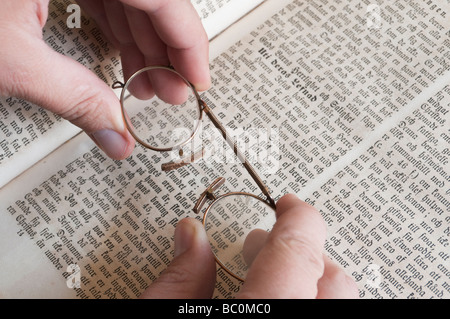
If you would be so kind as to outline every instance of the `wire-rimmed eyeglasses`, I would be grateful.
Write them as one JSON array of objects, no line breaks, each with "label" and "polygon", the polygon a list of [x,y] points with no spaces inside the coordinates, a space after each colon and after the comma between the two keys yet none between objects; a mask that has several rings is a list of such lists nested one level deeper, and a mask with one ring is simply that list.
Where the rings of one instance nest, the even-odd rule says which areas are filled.
[{"label": "wire-rimmed eyeglasses", "polygon": [[[137,141],[146,148],[160,152],[178,150],[183,157],[182,147],[190,142],[198,132],[203,115],[205,113],[235,154],[259,188],[265,198],[246,192],[230,192],[219,196],[215,193],[226,180],[222,177],[217,178],[200,196],[193,209],[196,214],[202,211],[207,201],[211,201],[204,211],[203,222],[217,263],[232,276],[242,281],[245,279],[250,263],[246,258],[245,249],[245,241],[249,233],[256,229],[271,230],[275,220],[275,200],[271,197],[269,189],[261,179],[245,156],[239,149],[235,140],[228,135],[226,130],[208,106],[202,99],[192,84],[171,67],[157,66],[149,66],[141,69],[133,74],[125,83],[115,82],[113,88],[122,88],[120,99],[123,117],[128,130]],[[187,158],[163,164],[161,169],[168,171],[190,163],[200,156],[196,154],[192,154]]]}]

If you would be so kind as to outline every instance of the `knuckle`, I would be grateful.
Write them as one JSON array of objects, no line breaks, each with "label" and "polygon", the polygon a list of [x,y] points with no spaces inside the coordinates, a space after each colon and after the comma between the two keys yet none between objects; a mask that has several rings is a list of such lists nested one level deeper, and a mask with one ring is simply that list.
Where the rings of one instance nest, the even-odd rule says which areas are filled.
[{"label": "knuckle", "polygon": [[58,111],[58,115],[75,124],[81,126],[86,126],[84,122],[96,123],[101,114],[102,105],[104,104],[104,100],[100,94],[95,92],[82,92],[74,95],[77,96],[82,96],[86,97],[69,105],[59,113]]},{"label": "knuckle", "polygon": [[189,270],[182,267],[178,265],[172,265],[166,269],[162,275],[158,278],[158,282],[161,283],[168,284],[172,285],[185,284],[191,281],[192,281],[192,275]]},{"label": "knuckle", "polygon": [[0,76],[0,96],[14,96],[22,98],[27,97],[28,93],[28,89],[32,84],[30,71],[26,69],[17,67],[13,70],[12,62],[10,65],[5,65],[3,62],[1,65],[3,72],[4,77]]}]

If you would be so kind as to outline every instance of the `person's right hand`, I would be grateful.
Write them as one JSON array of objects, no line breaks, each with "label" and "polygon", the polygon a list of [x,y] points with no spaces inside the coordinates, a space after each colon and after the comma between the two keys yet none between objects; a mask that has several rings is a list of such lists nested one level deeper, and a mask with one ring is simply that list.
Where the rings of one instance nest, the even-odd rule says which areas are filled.
[{"label": "person's right hand", "polygon": [[296,196],[291,193],[282,197],[276,204],[277,221],[271,233],[261,236],[257,236],[260,248],[256,247],[255,243],[251,244],[257,252],[252,262],[250,259],[251,266],[238,298],[310,298],[329,299],[358,298],[358,290],[354,281],[344,273],[345,272],[322,253],[326,236],[326,229],[325,224],[319,212],[313,207],[302,201]]},{"label": "person's right hand", "polygon": [[[277,221],[271,233],[262,238],[261,243],[242,288],[235,298],[278,299],[307,298],[325,298],[329,299],[358,298],[358,290],[354,281],[345,274],[343,270],[323,255],[323,246],[325,241],[326,231],[325,225],[319,212],[311,206],[302,201],[297,196],[289,194],[282,197],[277,203]],[[216,271],[216,266],[206,234],[202,224],[194,219],[184,219],[178,224],[175,234],[175,258],[163,274],[142,294],[141,298],[211,298],[214,288]]]}]

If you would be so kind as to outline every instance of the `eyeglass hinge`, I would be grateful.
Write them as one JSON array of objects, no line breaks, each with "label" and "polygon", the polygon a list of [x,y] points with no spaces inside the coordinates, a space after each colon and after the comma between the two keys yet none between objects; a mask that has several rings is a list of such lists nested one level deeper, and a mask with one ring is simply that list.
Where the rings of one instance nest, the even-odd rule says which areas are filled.
[{"label": "eyeglass hinge", "polygon": [[210,200],[215,200],[216,198],[216,197],[212,190],[208,189],[206,193],[206,197]]},{"label": "eyeglass hinge", "polygon": [[210,110],[210,108],[208,106],[203,100],[199,99],[199,102],[201,106],[201,109],[206,112],[209,112]]},{"label": "eyeglass hinge", "polygon": [[206,190],[202,193],[197,201],[197,202],[193,209],[194,213],[198,214],[202,208],[207,199],[211,200],[215,200],[217,198],[215,194],[214,193],[220,186],[224,184],[225,180],[226,179],[222,177],[218,177],[214,182],[210,184]]}]

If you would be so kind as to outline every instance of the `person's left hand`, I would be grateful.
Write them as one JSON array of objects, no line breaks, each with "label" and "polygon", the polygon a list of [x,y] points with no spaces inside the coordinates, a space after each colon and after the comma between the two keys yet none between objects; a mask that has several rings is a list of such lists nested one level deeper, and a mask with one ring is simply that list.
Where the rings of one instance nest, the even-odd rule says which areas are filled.
[{"label": "person's left hand", "polygon": [[[85,131],[110,158],[123,159],[130,155],[135,145],[135,141],[124,125],[119,101],[111,88],[88,69],[70,58],[57,53],[45,43],[42,37],[42,29],[47,21],[49,0],[1,0],[0,5],[0,38],[2,43],[0,47],[0,96],[12,96],[22,98],[63,117]],[[172,65],[200,91],[208,88],[210,84],[208,50],[209,42],[198,15],[190,1],[176,0],[78,0],[79,4],[95,19],[105,35],[121,52],[125,80],[133,73],[144,66],[157,64]]]}]

